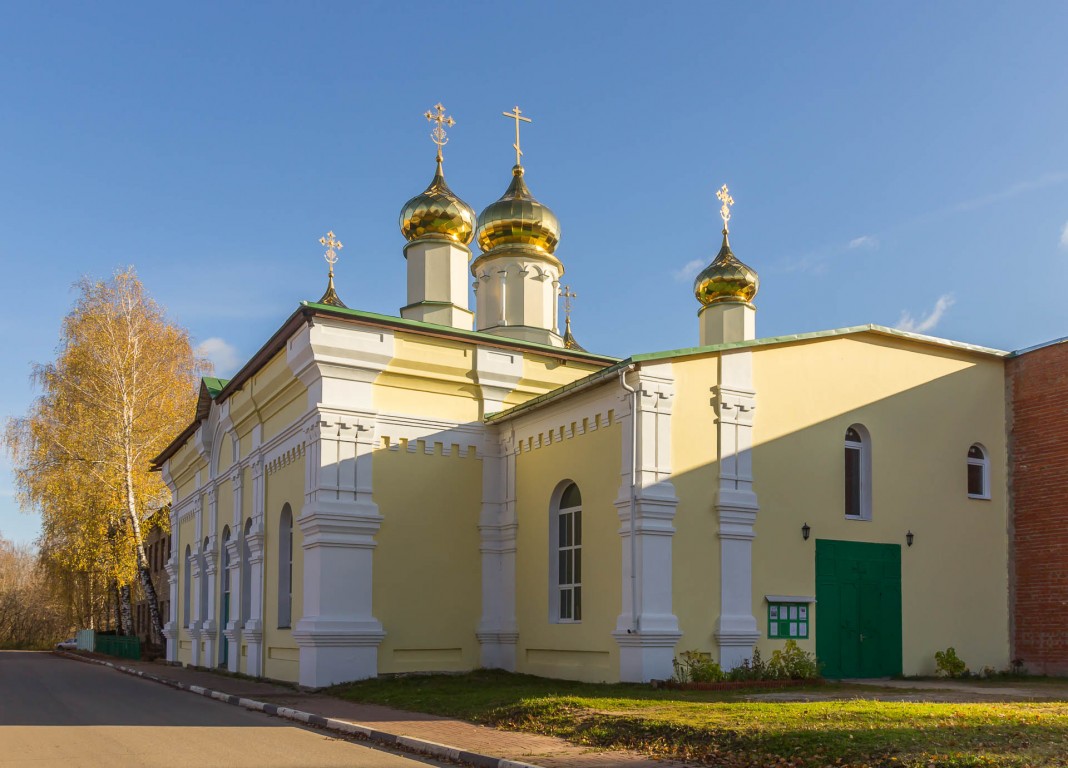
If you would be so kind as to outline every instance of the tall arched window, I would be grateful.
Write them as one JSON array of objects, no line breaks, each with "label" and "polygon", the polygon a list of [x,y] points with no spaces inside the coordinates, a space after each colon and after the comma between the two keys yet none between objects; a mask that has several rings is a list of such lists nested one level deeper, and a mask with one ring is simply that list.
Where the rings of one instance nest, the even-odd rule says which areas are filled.
[{"label": "tall arched window", "polygon": [[186,547],[183,568],[183,627],[190,628],[191,612],[191,577],[192,555],[191,548],[188,544]]},{"label": "tall arched window", "polygon": [[221,625],[223,628],[229,619],[230,609],[231,586],[230,561],[230,554],[227,544],[231,537],[230,527],[225,525],[222,536],[221,567],[221,604],[220,609]]},{"label": "tall arched window", "polygon": [[210,543],[210,539],[206,537],[203,542],[199,561],[200,571],[199,585],[200,587],[200,599],[198,611],[199,617],[203,620],[207,618],[209,608],[208,601],[209,589],[207,567],[207,560]]},{"label": "tall arched window", "polygon": [[279,533],[278,566],[278,628],[287,628],[291,627],[292,611],[292,577],[293,521],[291,507],[287,502],[283,507],[280,517]]},{"label": "tall arched window", "polygon": [[989,459],[985,448],[976,442],[969,449],[967,459],[967,493],[969,498],[980,499],[990,499],[990,474]]},{"label": "tall arched window", "polygon": [[844,489],[845,517],[852,519],[872,519],[872,500],[871,439],[865,427],[856,423],[846,430],[844,445],[844,469],[845,485]]},{"label": "tall arched window", "polygon": [[581,494],[576,484],[570,483],[563,491],[553,516],[556,568],[554,589],[555,595],[555,620],[564,623],[581,621],[582,615],[582,507]]},{"label": "tall arched window", "polygon": [[251,613],[251,593],[250,562],[251,554],[248,542],[252,529],[252,519],[248,518],[244,526],[241,547],[241,576],[240,580],[241,594],[241,608],[240,617],[241,621],[247,621]]}]

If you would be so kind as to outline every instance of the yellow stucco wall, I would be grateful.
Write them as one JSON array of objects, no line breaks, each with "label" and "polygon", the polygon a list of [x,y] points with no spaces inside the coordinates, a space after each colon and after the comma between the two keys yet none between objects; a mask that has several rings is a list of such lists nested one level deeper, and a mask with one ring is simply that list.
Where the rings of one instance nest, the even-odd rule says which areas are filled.
[{"label": "yellow stucco wall", "polygon": [[[272,679],[297,681],[299,677],[299,650],[292,636],[292,628],[303,614],[303,538],[298,520],[304,499],[304,456],[266,475],[265,495],[264,579],[264,676]],[[291,627],[279,627],[278,587],[279,583],[280,519],[283,508],[288,502],[293,518],[293,553],[291,620]]]},{"label": "yellow stucco wall", "polygon": [[719,357],[701,357],[673,363],[676,396],[672,414],[672,481],[679,499],[674,522],[676,532],[672,542],[672,606],[683,634],[677,646],[678,650],[714,650],[712,635],[720,608],[720,558],[717,515],[714,506],[718,477],[716,416],[710,404],[719,374]]},{"label": "yellow stucco wall", "polygon": [[468,343],[401,333],[395,333],[394,358],[383,372],[376,378],[374,396],[375,407],[384,412],[415,414],[431,418],[461,422],[473,421],[479,418],[477,399],[479,395],[471,374],[474,364],[474,346]]},{"label": "yellow stucco wall", "polygon": [[[516,510],[518,523],[516,565],[516,602],[519,637],[517,648],[517,671],[554,677],[592,681],[617,681],[619,677],[619,650],[611,634],[621,609],[621,543],[617,510],[614,505],[620,486],[621,446],[621,425],[614,422],[591,432],[520,453],[516,460]],[[556,623],[550,620],[550,568],[557,565],[550,562],[550,508],[555,490],[567,480],[577,483],[582,497],[582,559],[583,615],[580,623]]]},{"label": "yellow stucco wall", "polygon": [[475,634],[481,611],[481,562],[478,523],[481,505],[482,461],[471,453],[453,451],[449,456],[442,455],[440,445],[434,455],[425,455],[423,442],[418,444],[415,451],[382,449],[374,452],[373,467],[374,496],[383,519],[374,554],[373,613],[382,623],[387,634],[378,651],[379,672],[470,670],[478,666],[479,650]]},{"label": "yellow stucco wall", "polygon": [[505,399],[505,406],[510,407],[520,404],[534,397],[562,386],[585,376],[604,367],[570,360],[564,360],[525,352],[523,362],[523,375],[516,387]]},{"label": "yellow stucco wall", "polygon": [[[935,651],[953,645],[974,671],[988,665],[1003,669],[1008,663],[1006,454],[1003,363],[998,359],[869,335],[758,349],[753,355],[757,406],[755,424],[754,470],[759,507],[754,544],[754,612],[761,632],[767,631],[765,594],[815,596],[815,540],[826,539],[896,544],[902,547],[903,664],[905,674],[933,673]],[[866,521],[844,518],[843,440],[846,429],[858,422],[870,432],[872,444],[872,520]],[[966,491],[966,454],[973,442],[980,442],[990,451],[992,500],[970,500]],[[766,639],[759,644],[765,655],[783,643]],[[806,521],[812,528],[810,541],[803,541],[800,530]],[[915,532],[915,546],[905,547],[905,532]],[[814,651],[814,633],[803,645]]]}]

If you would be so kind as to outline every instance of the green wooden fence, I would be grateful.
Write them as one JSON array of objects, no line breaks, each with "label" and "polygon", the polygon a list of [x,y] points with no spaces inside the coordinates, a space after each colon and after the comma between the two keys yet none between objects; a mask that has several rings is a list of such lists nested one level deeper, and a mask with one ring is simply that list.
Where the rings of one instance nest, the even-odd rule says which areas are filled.
[{"label": "green wooden fence", "polygon": [[97,633],[95,637],[95,652],[103,654],[128,659],[139,660],[141,656],[140,639],[135,636],[120,636]]}]

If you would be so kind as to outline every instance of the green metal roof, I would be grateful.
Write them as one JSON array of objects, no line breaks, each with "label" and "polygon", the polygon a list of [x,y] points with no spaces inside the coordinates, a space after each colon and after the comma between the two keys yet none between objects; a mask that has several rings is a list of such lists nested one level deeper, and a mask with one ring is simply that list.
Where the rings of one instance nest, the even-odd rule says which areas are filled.
[{"label": "green metal roof", "polygon": [[212,400],[216,399],[221,391],[222,391],[229,382],[229,380],[215,377],[203,377],[202,382],[207,392]]}]

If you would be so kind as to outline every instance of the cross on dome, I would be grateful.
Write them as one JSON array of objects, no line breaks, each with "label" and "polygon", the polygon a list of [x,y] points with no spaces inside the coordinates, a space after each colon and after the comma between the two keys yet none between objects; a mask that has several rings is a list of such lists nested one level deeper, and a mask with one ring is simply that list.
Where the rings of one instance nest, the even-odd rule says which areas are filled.
[{"label": "cross on dome", "polygon": [[521,116],[521,111],[518,106],[514,106],[512,112],[503,112],[502,115],[515,121],[516,136],[516,140],[513,146],[516,151],[516,166],[521,165],[521,157],[523,153],[520,148],[520,121],[529,123],[533,122],[530,118]]},{"label": "cross on dome", "polygon": [[445,107],[439,102],[433,107],[433,111],[428,110],[423,114],[430,123],[436,123],[430,134],[432,140],[437,146],[437,158],[438,162],[442,162],[442,147],[449,142],[445,129],[446,126],[450,128],[456,124],[454,119],[450,116],[445,116]]},{"label": "cross on dome", "polygon": [[724,232],[728,231],[728,223],[731,217],[730,206],[734,205],[734,200],[729,193],[727,185],[725,183],[716,193],[716,197],[722,202],[720,212],[724,225]]}]

